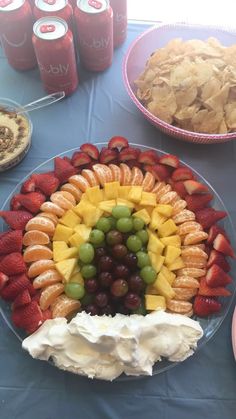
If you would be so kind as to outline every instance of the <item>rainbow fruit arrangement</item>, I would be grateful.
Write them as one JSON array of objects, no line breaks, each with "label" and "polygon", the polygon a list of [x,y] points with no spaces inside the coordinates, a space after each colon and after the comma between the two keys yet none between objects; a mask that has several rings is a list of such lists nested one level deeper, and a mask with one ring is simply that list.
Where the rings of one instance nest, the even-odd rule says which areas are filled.
[{"label": "rainbow fruit arrangement", "polygon": [[232,280],[228,273],[231,268],[226,258],[235,256],[226,233],[216,222],[228,215],[223,211],[218,211],[209,206],[213,196],[205,185],[201,184],[189,168],[181,165],[178,158],[173,155],[158,156],[154,150],[142,151],[129,145],[124,137],[113,137],[101,151],[91,144],[84,144],[73,154],[72,159],[56,157],[54,161],[54,171],[31,175],[22,185],[20,193],[12,197],[9,211],[1,211],[0,215],[11,229],[0,234],[0,296],[12,304],[12,320],[15,326],[22,328],[28,333],[32,333],[48,318],[65,317],[69,319],[79,311],[84,310],[91,315],[140,314],[160,309],[191,316],[205,317],[221,310],[222,302],[217,298],[231,296],[227,286]]}]

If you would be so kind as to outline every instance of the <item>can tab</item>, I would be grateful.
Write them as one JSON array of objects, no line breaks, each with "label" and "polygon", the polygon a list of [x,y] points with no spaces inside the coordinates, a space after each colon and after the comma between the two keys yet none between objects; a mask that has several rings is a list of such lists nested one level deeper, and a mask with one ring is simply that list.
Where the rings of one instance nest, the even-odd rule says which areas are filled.
[{"label": "can tab", "polygon": [[100,1],[96,0],[88,0],[88,2],[89,6],[90,6],[97,9],[101,9],[102,7],[102,3]]},{"label": "can tab", "polygon": [[13,0],[0,0],[0,7],[4,8],[5,7],[6,7],[12,3],[13,3]]},{"label": "can tab", "polygon": [[55,25],[43,25],[40,27],[40,31],[41,33],[45,33],[54,32],[56,28],[55,29]]},{"label": "can tab", "polygon": [[50,5],[54,5],[55,4],[57,0],[43,0],[44,2],[45,3]]}]

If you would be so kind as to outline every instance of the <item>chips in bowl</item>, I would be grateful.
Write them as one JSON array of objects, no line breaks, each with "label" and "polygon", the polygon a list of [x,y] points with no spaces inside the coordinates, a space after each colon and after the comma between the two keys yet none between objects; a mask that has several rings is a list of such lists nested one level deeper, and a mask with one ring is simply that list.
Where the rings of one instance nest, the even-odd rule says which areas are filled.
[{"label": "chips in bowl", "polygon": [[144,70],[135,81],[137,88],[136,96],[151,114],[163,121],[176,127],[192,132],[208,134],[224,134],[236,132],[236,44],[228,47],[224,46],[215,37],[209,37],[206,41],[195,39],[184,41],[180,38],[173,39],[165,46],[152,53],[147,62]]}]

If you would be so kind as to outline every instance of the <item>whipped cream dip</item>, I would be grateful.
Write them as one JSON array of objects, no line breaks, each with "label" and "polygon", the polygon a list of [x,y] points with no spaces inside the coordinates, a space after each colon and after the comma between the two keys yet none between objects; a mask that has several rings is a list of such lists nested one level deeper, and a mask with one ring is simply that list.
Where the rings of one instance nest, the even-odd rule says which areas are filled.
[{"label": "whipped cream dip", "polygon": [[199,323],[183,315],[167,313],[163,311],[156,311],[145,316],[137,315],[126,316],[118,313],[114,317],[104,316],[91,316],[84,312],[78,313],[68,324],[66,318],[57,318],[45,321],[39,329],[23,341],[22,347],[29,352],[32,357],[44,360],[51,358],[56,366],[62,369],[91,378],[97,378],[111,381],[123,373],[136,376],[143,375],[152,375],[153,365],[163,357],[174,362],[183,361],[193,353],[197,346],[197,342],[203,336],[203,331]]}]

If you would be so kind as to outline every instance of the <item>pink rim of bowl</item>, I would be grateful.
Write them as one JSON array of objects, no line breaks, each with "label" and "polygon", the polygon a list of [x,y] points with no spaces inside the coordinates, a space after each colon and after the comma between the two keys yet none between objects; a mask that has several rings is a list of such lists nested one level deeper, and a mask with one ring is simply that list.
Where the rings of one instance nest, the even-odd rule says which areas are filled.
[{"label": "pink rim of bowl", "polygon": [[205,144],[214,144],[227,142],[236,139],[236,132],[225,134],[205,134],[188,131],[171,125],[163,121],[149,112],[141,103],[136,96],[134,81],[144,69],[147,60],[153,51],[166,45],[171,39],[180,37],[186,40],[195,38],[204,40],[212,36],[218,38],[222,44],[227,45],[236,44],[236,32],[229,28],[211,27],[198,25],[178,24],[160,24],[162,25],[152,27],[143,33],[133,41],[126,54],[123,61],[123,66],[122,70],[124,83],[127,91],[131,99],[147,120],[153,125],[166,134],[170,136],[187,142]]},{"label": "pink rim of bowl", "polygon": [[233,351],[235,360],[236,362],[236,306],[233,314],[232,325],[232,343]]}]

